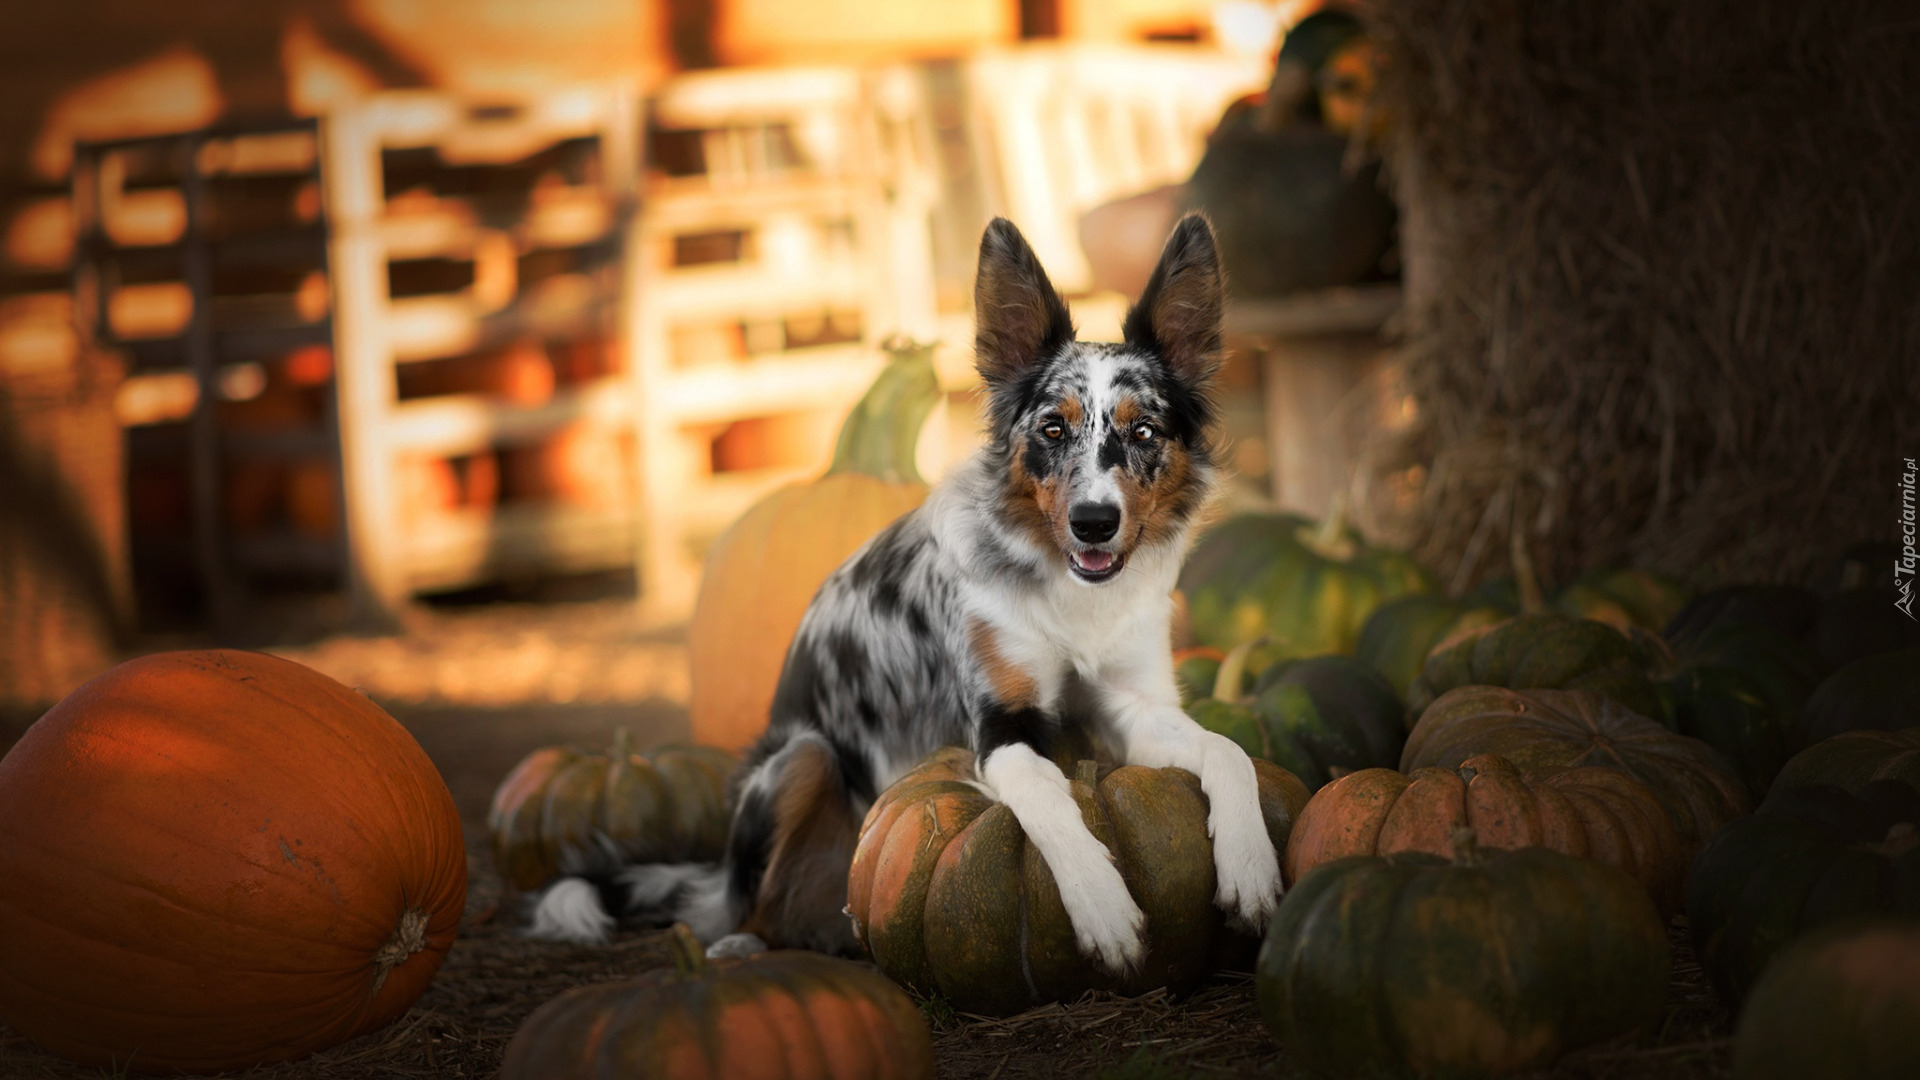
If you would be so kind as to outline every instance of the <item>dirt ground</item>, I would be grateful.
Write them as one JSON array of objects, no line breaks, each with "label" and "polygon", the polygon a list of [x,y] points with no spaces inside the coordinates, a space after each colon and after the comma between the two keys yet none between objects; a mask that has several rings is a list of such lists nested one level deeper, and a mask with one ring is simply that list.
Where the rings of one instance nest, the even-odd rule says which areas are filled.
[{"label": "dirt ground", "polygon": [[[679,628],[640,627],[627,601],[605,598],[586,602],[415,609],[398,634],[382,637],[333,636],[311,644],[271,649],[368,691],[412,731],[442,771],[463,815],[472,879],[462,931],[433,984],[409,1013],[389,1028],[301,1061],[229,1075],[251,1080],[360,1080],[491,1077],[516,1026],[538,1005],[574,985],[626,977],[668,963],[662,933],[623,933],[607,948],[581,948],[520,939],[520,903],[504,894],[485,842],[485,811],[495,783],[529,750],[559,742],[603,744],[622,726],[644,747],[687,737],[685,649]],[[1286,1061],[1260,1022],[1250,977],[1228,972],[1181,1001],[1158,995],[1128,1000],[1101,995],[1003,1020],[958,1016],[938,1001],[923,1005],[935,1030],[937,1074],[943,1080],[997,1080],[1001,1078],[1298,1077],[1306,1074]],[[1727,1015],[1713,998],[1682,934],[1676,931],[1674,973],[1666,1012],[1656,1031],[1568,1056],[1548,1075],[1555,1079],[1728,1076],[1731,1053]],[[23,1037],[0,1024],[0,1080],[66,1080],[117,1075],[73,1066],[38,1051]],[[24,724],[0,725],[0,749],[9,744]]]}]

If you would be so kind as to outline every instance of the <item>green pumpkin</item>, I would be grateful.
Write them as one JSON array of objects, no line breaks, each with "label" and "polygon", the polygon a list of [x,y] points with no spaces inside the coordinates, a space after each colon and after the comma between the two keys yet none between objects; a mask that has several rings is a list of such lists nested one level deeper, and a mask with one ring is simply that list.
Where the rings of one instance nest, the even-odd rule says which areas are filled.
[{"label": "green pumpkin", "polygon": [[1866,785],[1882,780],[1897,780],[1920,791],[1920,726],[1897,731],[1864,730],[1843,733],[1810,746],[1788,761],[1774,781],[1774,790],[1826,783],[1855,793]]},{"label": "green pumpkin", "polygon": [[[1003,1015],[1102,988],[1135,995],[1162,986],[1180,992],[1198,985],[1223,955],[1232,956],[1251,942],[1226,927],[1225,917],[1214,907],[1215,879],[1206,800],[1197,778],[1183,770],[1124,766],[1097,777],[1091,761],[1080,763],[1070,787],[1089,829],[1108,849],[1130,892],[1148,919],[1147,953],[1141,967],[1123,977],[1109,976],[1081,955],[1051,872],[1008,808],[973,786],[974,760],[970,751],[950,747],[928,758],[879,796],[865,818],[849,875],[848,910],[860,941],[883,973],[923,993],[939,992],[959,1011]],[[1308,794],[1298,779],[1267,762],[1254,762],[1268,835],[1282,858],[1288,833]]]},{"label": "green pumpkin", "polygon": [[1361,629],[1354,655],[1378,670],[1404,699],[1430,652],[1439,644],[1467,630],[1493,625],[1512,615],[1513,610],[1455,601],[1436,595],[1412,595],[1390,601],[1376,610]]},{"label": "green pumpkin", "polygon": [[1601,623],[1556,613],[1521,614],[1496,624],[1466,633],[1432,652],[1409,690],[1409,705],[1416,715],[1447,691],[1463,686],[1482,685],[1522,689],[1588,690],[1602,693],[1643,716],[1663,716],[1662,700],[1644,671],[1647,661],[1641,650],[1620,633]]},{"label": "green pumpkin", "polygon": [[524,757],[495,790],[488,819],[497,868],[515,889],[534,890],[562,872],[606,864],[712,861],[720,857],[729,825],[725,786],[736,762],[729,753],[709,747],[668,746],[645,754],[632,752],[629,734],[620,728],[608,753],[596,754],[574,747],[547,747]]},{"label": "green pumpkin", "polygon": [[1823,675],[1821,662],[1810,648],[1767,625],[1750,622],[1721,622],[1672,644],[1676,667],[1664,688],[1667,695],[1667,716],[1676,731],[1705,741],[1733,761],[1754,793],[1764,793],[1793,750],[1793,731],[1807,699]]},{"label": "green pumpkin", "polygon": [[1747,789],[1729,761],[1701,741],[1681,736],[1601,695],[1590,691],[1514,690],[1490,686],[1467,686],[1449,692],[1429,706],[1410,734],[1399,765],[1402,773],[1428,767],[1454,769],[1479,754],[1497,754],[1516,764],[1525,776],[1538,778],[1561,769],[1585,765],[1609,766],[1628,773],[1645,783],[1667,811],[1683,841],[1694,850],[1729,821],[1745,813],[1751,804]]},{"label": "green pumpkin", "polygon": [[1195,642],[1225,650],[1262,635],[1269,639],[1273,660],[1353,651],[1362,624],[1380,604],[1397,596],[1435,591],[1433,578],[1405,553],[1367,544],[1335,514],[1320,525],[1294,515],[1245,515],[1232,518],[1202,536],[1183,568],[1179,585],[1186,596]]},{"label": "green pumpkin", "polygon": [[1810,641],[1822,606],[1817,595],[1802,587],[1782,585],[1733,585],[1713,589],[1695,598],[1661,630],[1662,636],[1677,646],[1724,623],[1752,623],[1762,625],[1804,644]]},{"label": "green pumpkin", "polygon": [[1624,633],[1633,625],[1657,634],[1686,606],[1691,593],[1680,583],[1645,570],[1609,568],[1587,572],[1565,587],[1553,598],[1552,607],[1564,614],[1603,622]]},{"label": "green pumpkin", "polygon": [[1812,934],[1778,955],[1753,990],[1740,1019],[1735,1042],[1733,1067],[1736,1080],[1806,1080],[1817,1077],[1845,1077],[1851,1080],[1909,1080],[1920,1075],[1920,923],[1888,920],[1836,927]]},{"label": "green pumpkin", "polygon": [[1289,1057],[1319,1075],[1501,1075],[1544,1066],[1569,1050],[1629,1032],[1659,1016],[1667,990],[1669,955],[1663,922],[1641,884],[1612,867],[1536,847],[1509,853],[1475,850],[1471,830],[1462,829],[1452,861],[1422,853],[1350,857],[1326,863],[1307,873],[1286,895],[1271,924],[1256,968],[1256,992],[1263,1017]]},{"label": "green pumpkin", "polygon": [[1796,750],[1844,732],[1864,729],[1899,730],[1920,725],[1920,646],[1866,657],[1839,668],[1812,692],[1793,735]]},{"label": "green pumpkin", "polygon": [[1175,678],[1183,702],[1190,702],[1204,699],[1210,695],[1225,657],[1220,650],[1200,647],[1177,650],[1174,655]]},{"label": "green pumpkin", "polygon": [[1222,667],[1222,685],[1216,687],[1216,697],[1189,704],[1186,711],[1205,728],[1228,736],[1255,758],[1270,761],[1298,776],[1312,792],[1347,772],[1396,764],[1404,737],[1404,706],[1381,675],[1353,657],[1327,656],[1283,662],[1263,671],[1250,698],[1228,701],[1219,696],[1236,684],[1234,665],[1245,656],[1248,646],[1241,646]]},{"label": "green pumpkin", "polygon": [[1766,801],[1754,815],[1728,825],[1701,851],[1688,875],[1687,920],[1702,964],[1725,1001],[1737,1006],[1776,953],[1812,928],[1883,913],[1920,916],[1920,793],[1898,782],[1884,781],[1864,787],[1857,796],[1824,784],[1783,790]]}]

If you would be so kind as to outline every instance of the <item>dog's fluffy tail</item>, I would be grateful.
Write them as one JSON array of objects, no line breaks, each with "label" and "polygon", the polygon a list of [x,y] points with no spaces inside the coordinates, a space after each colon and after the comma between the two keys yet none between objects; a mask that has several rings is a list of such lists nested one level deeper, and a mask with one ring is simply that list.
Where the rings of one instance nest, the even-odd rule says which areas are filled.
[{"label": "dog's fluffy tail", "polygon": [[593,874],[564,877],[546,888],[536,900],[527,937],[585,944],[605,944],[612,929],[622,921],[661,925],[684,921],[703,942],[712,942],[736,929],[743,906],[729,894],[727,869],[721,864],[662,864],[634,866],[611,874]]}]

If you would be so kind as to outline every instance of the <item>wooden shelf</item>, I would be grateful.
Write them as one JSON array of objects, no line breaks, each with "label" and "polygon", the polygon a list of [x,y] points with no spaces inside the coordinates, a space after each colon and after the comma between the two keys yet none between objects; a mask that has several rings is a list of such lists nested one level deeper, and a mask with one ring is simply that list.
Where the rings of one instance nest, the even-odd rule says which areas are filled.
[{"label": "wooden shelf", "polygon": [[401,557],[409,586],[416,591],[444,590],[513,574],[536,572],[576,572],[615,569],[632,565],[635,541],[632,511],[532,504],[435,516],[412,523],[403,533]]},{"label": "wooden shelf", "polygon": [[515,406],[477,395],[453,395],[402,402],[394,407],[390,422],[390,442],[394,449],[451,457],[479,452],[496,447],[532,442],[575,423],[590,422],[609,427],[630,427],[632,420],[631,388],[621,379],[609,378],[558,391],[551,402],[535,407]]},{"label": "wooden shelf", "polygon": [[729,364],[717,364],[665,374],[660,387],[667,413],[683,424],[712,423],[736,418],[851,405],[878,374],[885,362],[878,350],[862,345],[797,350],[769,358]]}]

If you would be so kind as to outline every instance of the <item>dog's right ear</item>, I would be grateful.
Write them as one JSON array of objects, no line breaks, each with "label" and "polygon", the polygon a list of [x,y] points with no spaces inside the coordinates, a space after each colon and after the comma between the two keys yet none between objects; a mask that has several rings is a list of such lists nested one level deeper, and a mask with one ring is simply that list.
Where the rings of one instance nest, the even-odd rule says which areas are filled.
[{"label": "dog's right ear", "polygon": [[1048,279],[1035,254],[1015,226],[1005,218],[995,218],[987,227],[982,238],[976,286],[976,366],[990,387],[1010,383],[1042,357],[1049,355],[1073,340],[1075,333],[1067,307]]}]

